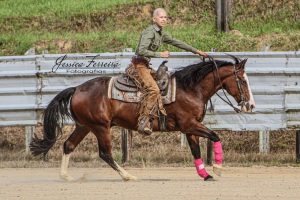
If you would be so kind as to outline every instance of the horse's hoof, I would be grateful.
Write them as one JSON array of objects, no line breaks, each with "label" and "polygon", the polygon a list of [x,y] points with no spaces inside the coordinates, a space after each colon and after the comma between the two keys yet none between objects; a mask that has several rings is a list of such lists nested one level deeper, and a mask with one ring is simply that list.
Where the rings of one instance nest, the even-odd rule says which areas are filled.
[{"label": "horse's hoof", "polygon": [[212,176],[208,175],[205,179],[204,177],[204,181],[216,181]]},{"label": "horse's hoof", "polygon": [[123,178],[123,182],[124,181],[137,180],[137,177],[130,175],[129,175],[125,177],[121,177]]},{"label": "horse's hoof", "polygon": [[75,180],[72,176],[64,174],[60,174],[60,178],[63,180],[70,182],[75,181]]},{"label": "horse's hoof", "polygon": [[220,165],[214,164],[213,167],[213,171],[216,175],[221,176],[222,174],[222,166]]}]

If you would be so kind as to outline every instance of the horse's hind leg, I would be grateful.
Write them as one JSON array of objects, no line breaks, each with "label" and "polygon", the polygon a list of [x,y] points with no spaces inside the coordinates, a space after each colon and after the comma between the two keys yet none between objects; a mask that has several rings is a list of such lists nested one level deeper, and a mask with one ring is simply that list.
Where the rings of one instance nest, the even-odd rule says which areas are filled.
[{"label": "horse's hind leg", "polygon": [[67,171],[69,162],[69,159],[71,154],[77,146],[89,132],[90,130],[90,129],[84,126],[76,124],[76,125],[75,129],[68,139],[64,142],[63,151],[62,161],[61,166],[60,177],[65,180],[70,181],[74,180],[73,177],[70,176]]},{"label": "horse's hind leg", "polygon": [[101,126],[93,126],[92,131],[95,135],[98,141],[99,150],[99,154],[100,158],[101,158],[116,171],[117,171],[124,181],[134,180],[138,179],[136,177],[131,175],[127,172],[115,162],[112,156],[112,149],[111,140],[110,127],[108,126],[103,125]]}]

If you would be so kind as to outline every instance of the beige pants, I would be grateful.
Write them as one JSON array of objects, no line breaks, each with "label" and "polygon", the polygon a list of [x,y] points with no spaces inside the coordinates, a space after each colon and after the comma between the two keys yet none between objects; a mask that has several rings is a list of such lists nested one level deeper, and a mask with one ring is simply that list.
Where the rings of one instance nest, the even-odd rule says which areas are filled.
[{"label": "beige pants", "polygon": [[152,75],[153,73],[154,75],[154,70],[148,67],[144,64],[138,64],[134,65],[132,64],[127,70],[127,74],[134,80],[140,89],[142,93],[142,99],[140,104],[139,115],[139,119],[144,116],[151,117],[156,116],[158,109],[162,112],[162,114],[166,115],[166,111],[163,107],[162,99],[160,94],[160,90],[157,85]]}]

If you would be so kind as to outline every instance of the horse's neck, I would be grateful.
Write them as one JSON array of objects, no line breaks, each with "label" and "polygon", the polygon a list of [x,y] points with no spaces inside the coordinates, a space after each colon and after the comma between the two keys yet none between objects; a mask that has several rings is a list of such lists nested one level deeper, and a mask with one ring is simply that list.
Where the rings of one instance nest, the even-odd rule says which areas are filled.
[{"label": "horse's neck", "polygon": [[[196,91],[200,94],[201,93],[202,98],[205,103],[219,90],[221,89],[221,86],[224,79],[229,76],[229,73],[226,73],[226,66],[225,66],[218,69],[219,73],[217,74],[217,72],[216,71],[210,72],[210,73],[206,75],[204,79],[200,80],[199,84],[200,85],[195,88],[200,88]],[[220,79],[218,78],[218,74],[219,74]]]}]

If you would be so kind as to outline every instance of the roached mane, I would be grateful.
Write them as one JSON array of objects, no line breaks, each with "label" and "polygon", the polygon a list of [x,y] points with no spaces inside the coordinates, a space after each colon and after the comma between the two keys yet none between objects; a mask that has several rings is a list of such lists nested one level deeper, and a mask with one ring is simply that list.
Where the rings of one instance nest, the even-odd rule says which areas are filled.
[{"label": "roached mane", "polygon": [[[210,61],[206,61],[208,62],[202,62],[195,64],[187,66],[175,72],[172,76],[175,76],[178,83],[180,83],[185,90],[194,88],[194,86],[208,74],[214,70],[215,70],[214,62]],[[228,65],[233,65],[233,63],[231,62],[226,61],[222,60],[215,60],[215,62],[218,68]],[[234,56],[230,55],[228,56],[232,57],[235,61],[235,64],[239,64],[241,61],[240,59]]]}]

